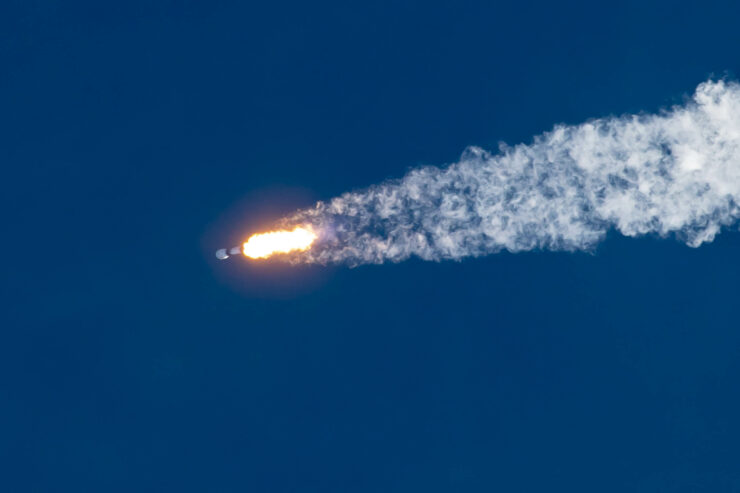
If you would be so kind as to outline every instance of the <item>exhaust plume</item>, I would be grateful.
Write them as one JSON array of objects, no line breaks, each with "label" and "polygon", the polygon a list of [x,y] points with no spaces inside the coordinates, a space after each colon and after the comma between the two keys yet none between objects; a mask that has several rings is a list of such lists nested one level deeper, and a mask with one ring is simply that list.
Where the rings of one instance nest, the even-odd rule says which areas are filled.
[{"label": "exhaust plume", "polygon": [[674,237],[693,247],[712,241],[721,228],[733,224],[740,214],[740,85],[732,82],[710,81],[700,84],[687,104],[653,115],[633,115],[598,119],[576,126],[558,125],[551,131],[536,137],[530,145],[502,146],[496,155],[473,146],[466,150],[459,161],[445,168],[423,167],[410,171],[405,177],[339,196],[283,219],[282,225],[305,225],[319,234],[314,246],[289,258],[295,262],[356,264],[398,262],[415,255],[426,260],[458,259],[495,253],[504,249],[513,252],[541,249],[569,251],[592,249],[612,228],[629,237],[650,234]]},{"label": "exhaust plume", "polygon": [[277,231],[258,234],[253,235],[243,244],[242,253],[246,256],[253,259],[267,258],[273,255],[283,253],[289,253],[295,251],[303,251],[309,248],[317,236],[309,229],[297,227],[291,231]]}]

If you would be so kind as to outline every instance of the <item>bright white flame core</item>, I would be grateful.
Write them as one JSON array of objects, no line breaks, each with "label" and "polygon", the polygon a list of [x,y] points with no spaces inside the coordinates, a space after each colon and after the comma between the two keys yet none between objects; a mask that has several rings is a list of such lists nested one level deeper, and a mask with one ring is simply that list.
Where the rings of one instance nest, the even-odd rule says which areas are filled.
[{"label": "bright white flame core", "polygon": [[281,253],[287,253],[295,251],[303,251],[309,248],[317,236],[312,230],[302,227],[297,227],[291,231],[284,230],[252,235],[243,245],[243,252],[245,256],[255,259],[267,258],[274,254]]}]

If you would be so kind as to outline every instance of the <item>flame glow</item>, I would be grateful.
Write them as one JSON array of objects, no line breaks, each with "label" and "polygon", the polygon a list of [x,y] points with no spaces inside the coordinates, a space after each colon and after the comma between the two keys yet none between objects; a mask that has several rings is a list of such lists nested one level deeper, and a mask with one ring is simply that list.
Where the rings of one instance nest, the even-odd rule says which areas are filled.
[{"label": "flame glow", "polygon": [[255,259],[267,258],[274,254],[281,253],[287,253],[295,251],[303,251],[308,249],[318,236],[311,230],[303,227],[297,227],[291,231],[284,230],[252,235],[243,245],[243,252],[245,256]]}]

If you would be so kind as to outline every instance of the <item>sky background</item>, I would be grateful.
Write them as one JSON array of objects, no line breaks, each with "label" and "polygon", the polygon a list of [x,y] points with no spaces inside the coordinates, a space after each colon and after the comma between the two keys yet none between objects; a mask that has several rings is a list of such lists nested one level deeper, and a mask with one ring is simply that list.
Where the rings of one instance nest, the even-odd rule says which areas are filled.
[{"label": "sky background", "polygon": [[468,144],[495,150],[501,141],[515,145],[558,124],[632,112],[652,112],[682,102],[708,77],[735,77],[740,71],[740,5],[736,2],[470,2],[180,2],[78,2],[14,0],[0,6],[0,149],[3,253],[0,313],[0,490],[10,492],[176,491],[181,492],[719,492],[740,490],[740,332],[738,317],[740,233],[728,231],[698,250],[660,238],[627,239],[613,233],[594,253],[506,253],[460,262],[426,263],[418,260],[352,269],[216,262],[214,249],[232,245],[291,210],[402,174],[416,165],[453,163]]}]

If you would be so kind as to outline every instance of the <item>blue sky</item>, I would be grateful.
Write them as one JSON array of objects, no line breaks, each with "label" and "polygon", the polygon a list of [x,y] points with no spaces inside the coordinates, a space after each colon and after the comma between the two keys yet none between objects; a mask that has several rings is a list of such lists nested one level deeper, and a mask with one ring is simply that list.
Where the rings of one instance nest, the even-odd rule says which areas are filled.
[{"label": "blue sky", "polygon": [[613,232],[594,252],[501,254],[458,262],[409,262],[354,268],[218,264],[212,252],[294,209],[403,174],[416,165],[454,163],[468,144],[488,148],[525,142],[558,123],[574,124],[599,116],[651,112],[684,102],[700,81],[737,75],[740,7],[732,2],[501,2],[245,3],[231,2],[126,2],[118,4],[12,1],[0,10],[0,161],[3,165],[4,257],[0,358],[0,479],[6,491],[387,491],[615,491],[733,491],[739,489],[740,333],[736,320],[739,233],[728,230],[700,249],[657,238],[627,239]]}]

